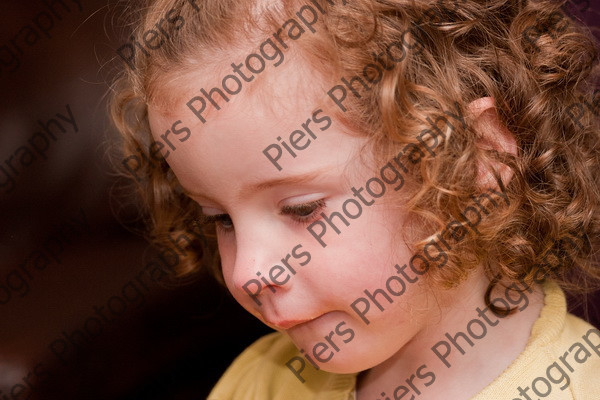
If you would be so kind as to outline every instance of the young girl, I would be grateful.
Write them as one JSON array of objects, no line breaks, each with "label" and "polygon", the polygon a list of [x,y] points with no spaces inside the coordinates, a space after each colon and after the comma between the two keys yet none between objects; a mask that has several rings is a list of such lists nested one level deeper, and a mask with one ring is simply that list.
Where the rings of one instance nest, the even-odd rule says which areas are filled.
[{"label": "young girl", "polygon": [[[277,331],[258,340],[236,359],[209,395],[209,400],[252,399],[590,399],[600,396],[600,331],[566,312],[564,288],[581,294],[597,286],[600,273],[597,263],[600,159],[597,92],[592,93],[598,54],[590,34],[563,11],[564,2],[544,0],[438,0],[322,0],[274,2],[235,0],[154,0],[136,14],[135,33],[116,52],[128,65],[116,85],[111,114],[125,139],[124,169],[135,177],[151,218],[151,232],[160,244],[199,220],[218,249],[215,271],[241,306]],[[190,241],[180,273],[190,273],[211,258],[211,249]]]}]

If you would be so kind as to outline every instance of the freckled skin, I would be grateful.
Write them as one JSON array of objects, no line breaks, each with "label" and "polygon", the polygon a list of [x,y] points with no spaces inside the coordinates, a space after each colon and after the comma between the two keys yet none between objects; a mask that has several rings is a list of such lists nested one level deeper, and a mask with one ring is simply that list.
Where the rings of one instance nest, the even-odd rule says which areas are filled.
[{"label": "freckled skin", "polygon": [[[330,227],[325,237],[328,247],[322,248],[300,222],[280,213],[282,205],[297,205],[320,199],[325,200],[324,214],[341,211],[344,200],[354,197],[350,188],[363,186],[386,161],[376,161],[370,169],[356,157],[366,139],[353,137],[336,119],[326,132],[315,131],[317,138],[294,158],[285,151],[280,161],[282,170],[278,171],[261,152],[279,136],[286,138],[322,106],[325,82],[321,82],[298,60],[290,56],[283,66],[265,70],[265,77],[251,95],[241,94],[210,115],[204,125],[182,104],[165,114],[150,106],[149,118],[155,140],[179,118],[192,132],[189,140],[180,144],[167,160],[183,187],[204,197],[194,196],[205,214],[229,214],[234,230],[217,233],[224,277],[228,288],[239,303],[263,322],[307,320],[323,315],[314,321],[284,330],[298,347],[311,352],[316,342],[333,343],[340,349],[326,362],[318,362],[320,369],[345,374],[371,369],[359,380],[359,397],[376,398],[384,388],[389,396],[398,384],[427,362],[438,371],[441,365],[429,348],[447,332],[462,331],[477,306],[485,307],[482,296],[488,283],[479,270],[466,283],[450,292],[432,289],[424,276],[416,283],[407,283],[406,292],[391,304],[381,295],[377,299],[386,310],[381,313],[373,303],[368,316],[371,323],[367,326],[349,306],[367,289],[371,291],[385,287],[386,278],[396,274],[394,266],[406,264],[412,255],[395,231],[406,218],[401,206],[393,206],[387,194],[368,207],[363,204],[362,215],[346,227],[341,220],[334,220],[341,232],[338,236]],[[262,305],[258,306],[241,287],[251,279],[257,279],[257,271],[264,277],[298,244],[312,256],[310,262],[302,267],[294,257],[288,260],[296,272],[284,285],[274,285],[275,293],[264,285],[258,297]],[[511,333],[510,349],[501,349],[498,362],[488,371],[479,364],[477,373],[490,380],[499,374],[523,348],[529,334]],[[436,399],[434,389],[444,389],[439,398],[468,398],[453,373],[467,378],[468,363],[438,378],[427,398]],[[297,175],[322,170],[316,179],[304,184],[272,187],[241,197],[242,188],[268,180]],[[186,81],[198,83],[199,87],[212,87],[217,80],[210,80],[201,70],[187,73]],[[331,336],[330,332],[342,321],[355,332],[354,338],[347,344],[340,335]],[[455,362],[474,362],[470,357],[489,359],[491,353],[472,352]],[[488,335],[491,342],[509,331],[509,322]],[[535,320],[535,306],[517,318]],[[478,350],[488,349],[483,340]],[[184,93],[182,98],[191,98],[193,94]],[[323,114],[332,115],[325,106]]]}]

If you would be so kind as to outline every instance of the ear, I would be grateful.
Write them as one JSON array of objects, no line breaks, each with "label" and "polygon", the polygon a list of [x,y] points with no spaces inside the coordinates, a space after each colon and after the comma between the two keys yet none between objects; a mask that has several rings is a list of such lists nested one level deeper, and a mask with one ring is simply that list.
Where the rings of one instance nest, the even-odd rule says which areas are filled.
[{"label": "ear", "polygon": [[[478,135],[476,146],[483,150],[494,150],[501,154],[504,153],[517,156],[517,148],[516,141],[514,136],[499,119],[496,108],[494,98],[490,97],[484,97],[471,102],[467,107],[467,111],[474,122],[474,128]],[[481,188],[488,188],[497,189],[498,185],[496,180],[495,175],[499,176],[505,185],[510,181],[513,175],[513,171],[506,165],[494,160],[485,163],[479,162],[477,182]]]}]

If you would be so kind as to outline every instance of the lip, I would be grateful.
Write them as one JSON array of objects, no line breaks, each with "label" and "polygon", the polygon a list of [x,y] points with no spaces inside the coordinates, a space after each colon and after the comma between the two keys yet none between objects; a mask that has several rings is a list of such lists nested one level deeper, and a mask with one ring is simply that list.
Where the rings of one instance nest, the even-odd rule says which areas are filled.
[{"label": "lip", "polygon": [[283,320],[275,321],[265,320],[267,323],[280,329],[288,330],[299,325],[312,321],[320,317],[322,315],[316,316],[318,317],[308,319],[290,320]]}]

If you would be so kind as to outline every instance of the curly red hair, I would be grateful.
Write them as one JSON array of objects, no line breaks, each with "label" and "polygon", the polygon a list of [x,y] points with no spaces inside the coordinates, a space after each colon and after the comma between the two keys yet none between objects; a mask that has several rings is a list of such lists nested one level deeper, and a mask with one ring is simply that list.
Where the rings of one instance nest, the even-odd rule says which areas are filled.
[{"label": "curly red hair", "polygon": [[[477,183],[478,165],[506,164],[514,173],[510,182],[497,181],[511,201],[488,216],[478,225],[478,234],[467,237],[447,252],[448,260],[444,268],[430,269],[428,277],[446,288],[458,284],[476,267],[483,264],[491,280],[495,277],[531,283],[541,268],[567,289],[582,291],[596,287],[600,273],[594,252],[598,249],[600,189],[600,130],[594,113],[581,105],[592,100],[592,88],[597,77],[598,49],[590,32],[563,11],[564,2],[545,0],[431,1],[415,0],[354,0],[350,2],[314,0],[325,11],[320,31],[298,45],[313,67],[331,82],[344,77],[363,76],[364,67],[403,34],[413,46],[405,47],[406,55],[398,64],[383,56],[382,62],[392,64],[370,88],[348,102],[349,110],[337,117],[369,138],[369,147],[384,164],[428,126],[427,117],[455,108],[466,111],[469,103],[485,96],[494,98],[499,119],[514,136],[518,148],[516,156],[480,148],[477,133],[469,119],[466,127],[457,126],[434,156],[426,157],[409,173],[417,186],[406,205],[428,237],[412,238],[415,251],[422,251],[424,244],[451,221],[456,220],[471,201],[471,194],[482,192]],[[166,26],[170,40],[146,55],[141,52],[115,83],[111,114],[124,140],[124,156],[142,151],[148,154],[151,138],[147,115],[148,104],[157,103],[176,74],[197,66],[203,55],[232,44],[249,29],[266,33],[299,7],[296,3],[256,13],[256,3],[237,0],[204,0],[196,6],[184,0],[151,1],[136,14],[134,34],[138,35],[155,25],[172,8],[188,22],[178,28]],[[140,167],[144,178],[135,182],[148,216],[154,240],[166,243],[168,236],[186,231],[186,225],[198,215],[193,203],[182,191],[165,161],[151,163],[149,156]],[[214,248],[193,248],[179,268],[182,275],[195,270]]]}]

